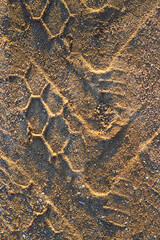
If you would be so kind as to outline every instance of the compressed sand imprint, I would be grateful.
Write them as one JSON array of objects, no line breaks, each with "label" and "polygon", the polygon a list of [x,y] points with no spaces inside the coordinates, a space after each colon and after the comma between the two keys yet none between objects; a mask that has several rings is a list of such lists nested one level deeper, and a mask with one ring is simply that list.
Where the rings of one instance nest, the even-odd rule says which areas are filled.
[{"label": "compressed sand imprint", "polygon": [[158,25],[159,9],[157,1],[143,1],[135,0],[131,3],[120,1],[90,1],[48,0],[44,1],[17,0],[2,2],[1,25],[1,53],[0,110],[1,116],[0,138],[1,208],[0,234],[2,239],[155,239],[159,239],[159,162],[157,161],[159,136],[158,100],[158,73],[159,69],[158,54]]}]

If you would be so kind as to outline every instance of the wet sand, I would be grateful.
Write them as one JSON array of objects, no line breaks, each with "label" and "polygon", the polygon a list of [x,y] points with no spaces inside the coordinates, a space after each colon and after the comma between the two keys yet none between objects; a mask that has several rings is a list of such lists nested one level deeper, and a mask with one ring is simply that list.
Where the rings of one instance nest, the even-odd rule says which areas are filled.
[{"label": "wet sand", "polygon": [[138,0],[129,1],[115,0],[34,0],[0,0],[0,157],[0,239],[5,240],[15,239],[60,240],[139,240],[143,239],[158,240],[160,236],[160,212],[159,139],[159,91],[160,87],[159,76],[160,56],[159,52],[160,26],[159,16],[160,10],[158,0]]}]

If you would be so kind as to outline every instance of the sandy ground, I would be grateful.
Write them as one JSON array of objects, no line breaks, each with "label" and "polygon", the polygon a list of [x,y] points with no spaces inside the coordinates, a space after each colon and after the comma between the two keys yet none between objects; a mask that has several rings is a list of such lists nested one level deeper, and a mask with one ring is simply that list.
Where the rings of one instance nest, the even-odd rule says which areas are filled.
[{"label": "sandy ground", "polygon": [[158,0],[98,0],[0,0],[0,239],[7,240],[35,239],[40,240],[123,240],[160,239],[160,210],[159,141],[159,91],[160,87],[159,80],[160,53],[159,48],[160,40],[160,24]]}]

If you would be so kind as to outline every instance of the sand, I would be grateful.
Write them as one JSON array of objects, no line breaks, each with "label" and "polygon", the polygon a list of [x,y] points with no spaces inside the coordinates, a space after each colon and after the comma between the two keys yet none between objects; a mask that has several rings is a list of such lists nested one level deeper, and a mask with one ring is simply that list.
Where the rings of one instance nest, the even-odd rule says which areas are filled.
[{"label": "sand", "polygon": [[137,0],[130,1],[116,0],[13,0],[0,0],[0,157],[0,239],[5,240],[15,239],[60,240],[123,240],[160,239],[160,212],[159,139],[160,130],[159,125],[159,71],[160,61],[159,41],[160,37],[159,0]]}]

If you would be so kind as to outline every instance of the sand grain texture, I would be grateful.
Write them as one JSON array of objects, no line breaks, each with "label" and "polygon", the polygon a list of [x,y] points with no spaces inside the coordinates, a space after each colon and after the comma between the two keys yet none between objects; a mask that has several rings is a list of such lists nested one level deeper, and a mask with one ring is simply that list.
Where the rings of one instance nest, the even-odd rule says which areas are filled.
[{"label": "sand grain texture", "polygon": [[116,0],[10,0],[0,1],[0,239],[5,240],[18,239],[57,240],[123,240],[160,239],[160,215],[159,136],[160,132],[159,123],[159,68],[160,64],[159,45],[160,34],[159,1],[139,0],[128,1]]}]

